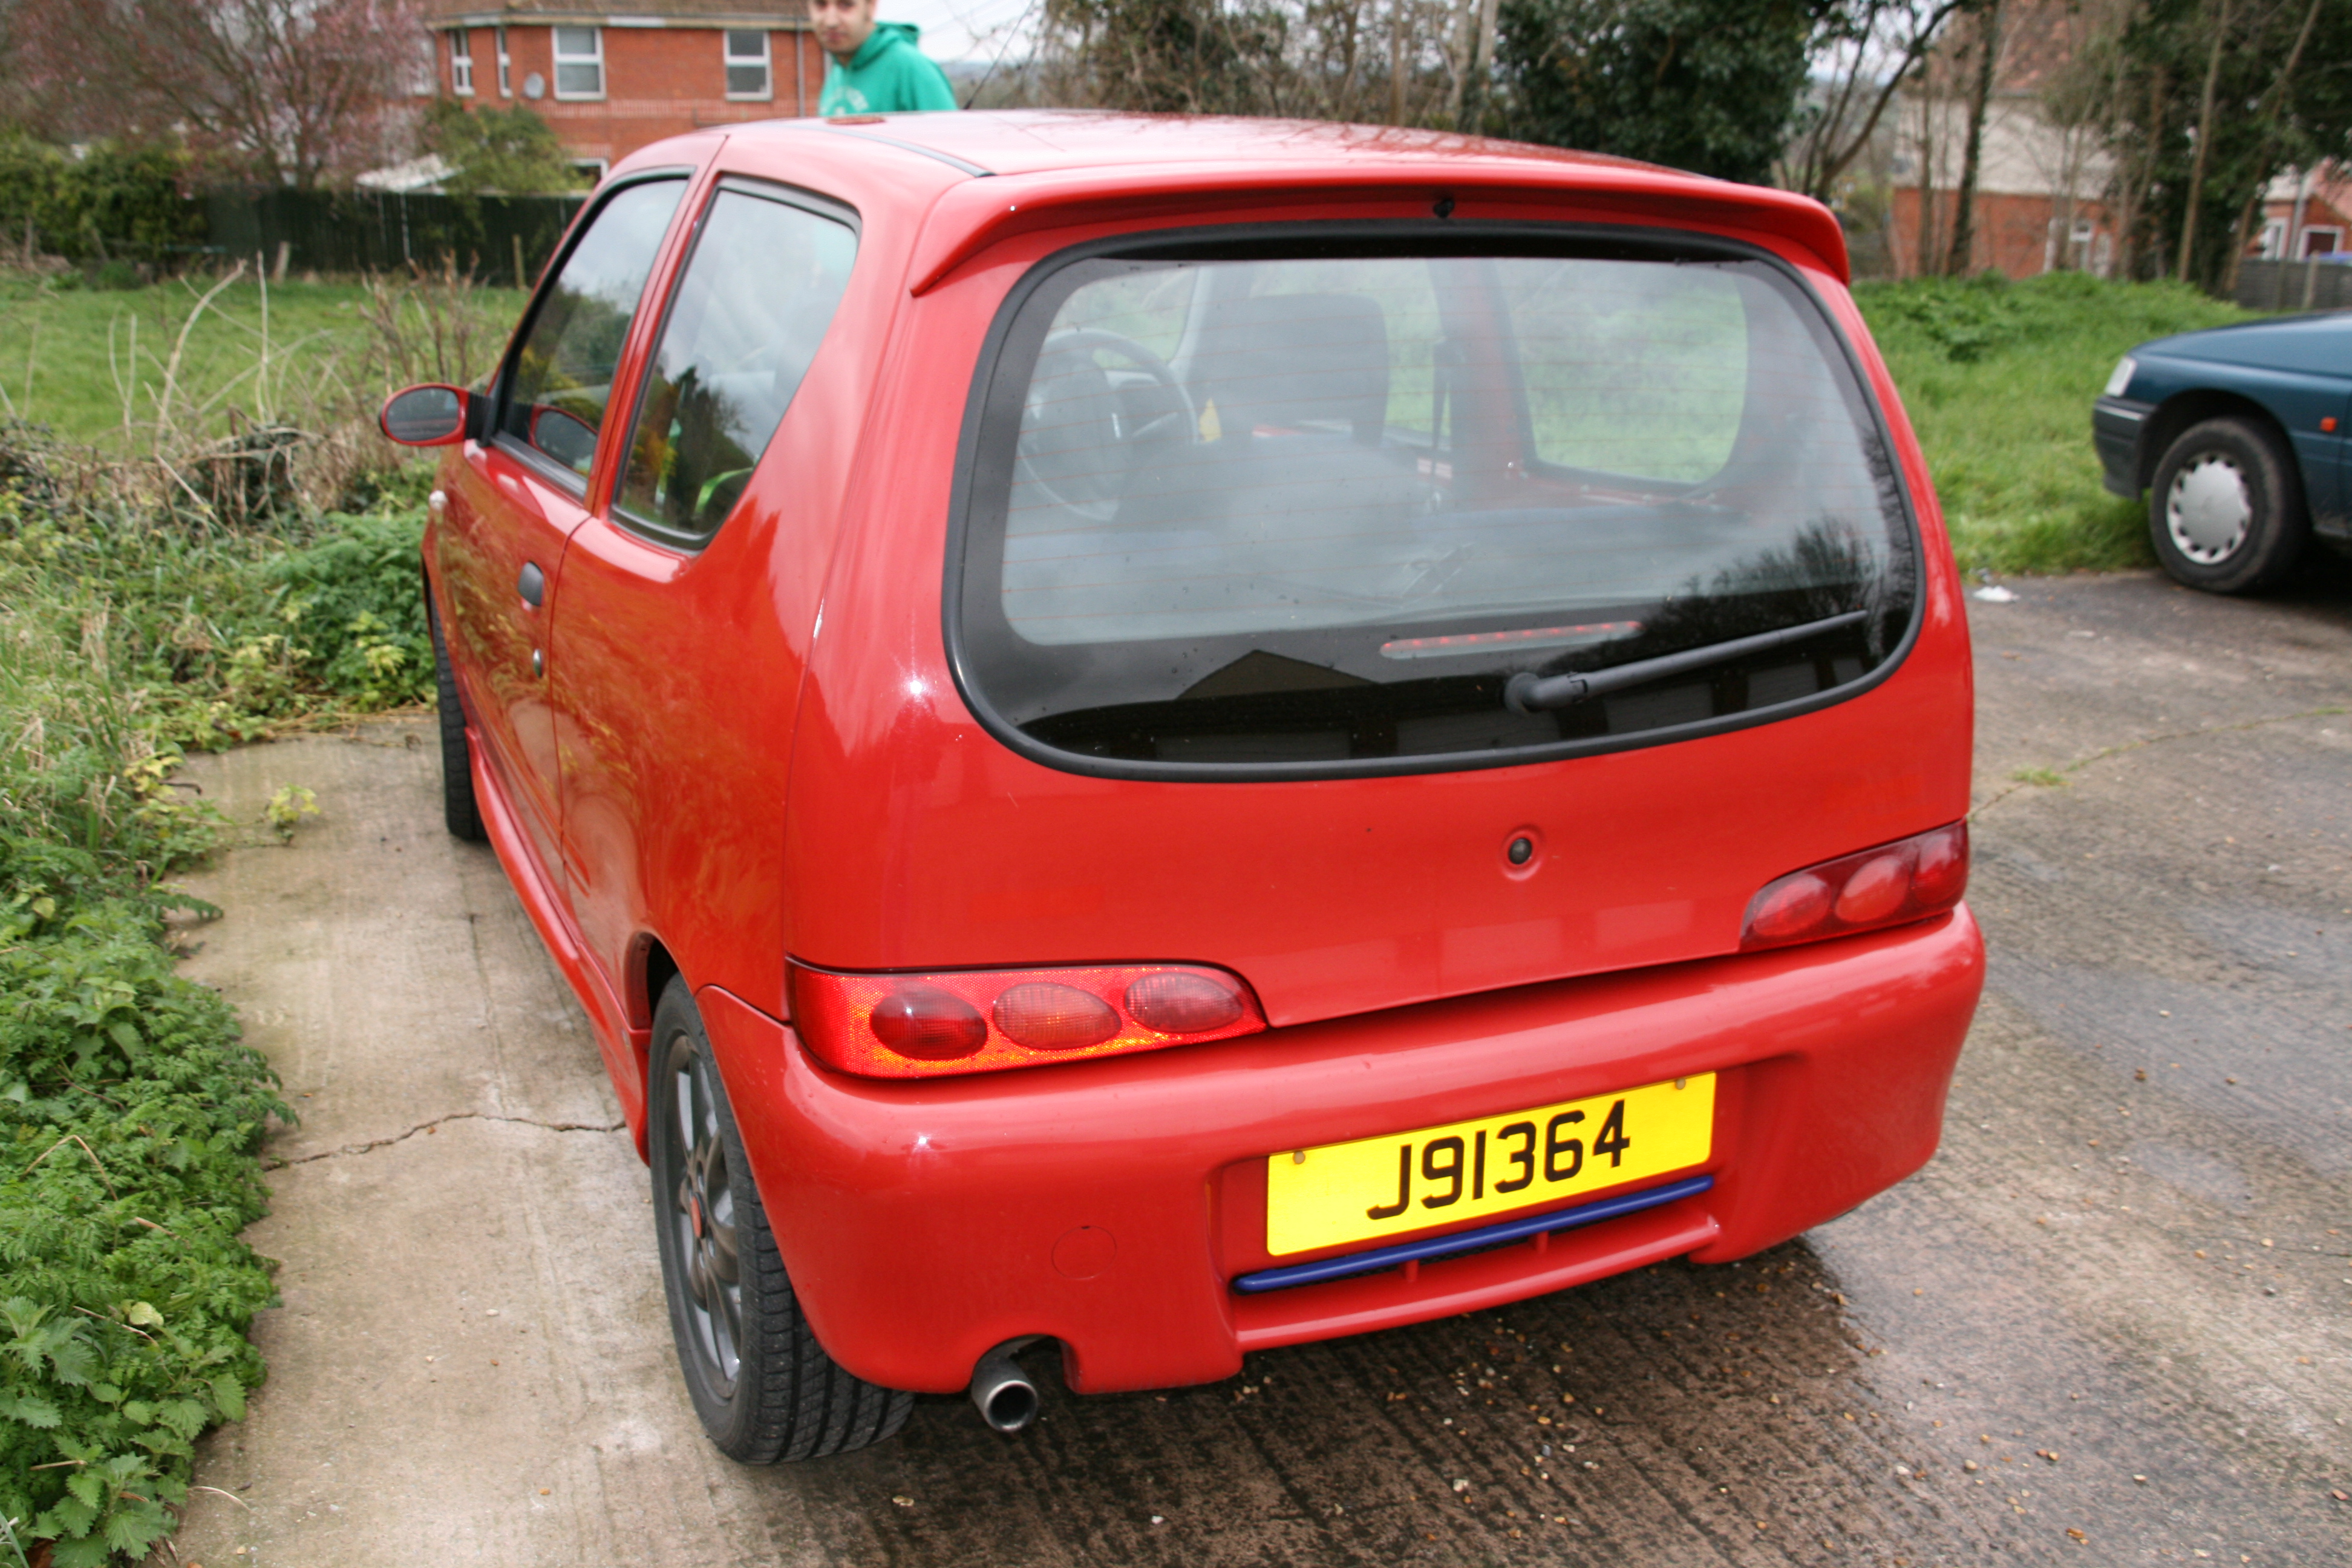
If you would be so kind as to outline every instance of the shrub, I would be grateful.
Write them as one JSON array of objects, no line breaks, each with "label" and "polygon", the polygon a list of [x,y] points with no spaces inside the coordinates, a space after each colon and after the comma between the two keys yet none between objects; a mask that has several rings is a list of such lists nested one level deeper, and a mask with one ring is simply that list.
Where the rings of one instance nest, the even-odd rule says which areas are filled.
[{"label": "shrub", "polygon": [[70,260],[99,263],[100,287],[137,287],[140,278],[130,263],[162,264],[200,242],[206,231],[203,210],[181,192],[187,163],[182,153],[166,148],[100,142],[77,158],[60,149],[16,134],[0,139],[0,222],[12,240],[20,239],[28,223],[42,247]]}]

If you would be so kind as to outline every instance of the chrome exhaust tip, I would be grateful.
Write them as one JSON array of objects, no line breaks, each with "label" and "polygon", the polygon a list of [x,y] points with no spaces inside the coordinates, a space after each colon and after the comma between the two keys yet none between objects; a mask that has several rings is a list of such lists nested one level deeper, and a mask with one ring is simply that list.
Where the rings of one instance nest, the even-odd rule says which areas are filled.
[{"label": "chrome exhaust tip", "polygon": [[976,1363],[968,1394],[987,1426],[1001,1433],[1013,1434],[1025,1428],[1038,1415],[1041,1401],[1038,1390],[1013,1358],[1018,1353],[1045,1337],[1032,1335],[1009,1340],[982,1355]]}]

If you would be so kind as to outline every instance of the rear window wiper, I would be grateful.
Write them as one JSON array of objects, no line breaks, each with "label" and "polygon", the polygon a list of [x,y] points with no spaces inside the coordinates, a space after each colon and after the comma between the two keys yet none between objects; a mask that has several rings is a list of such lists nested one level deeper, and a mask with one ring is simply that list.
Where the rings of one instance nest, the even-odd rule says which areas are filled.
[{"label": "rear window wiper", "polygon": [[1684,672],[1769,650],[1858,624],[1867,618],[1869,612],[1857,610],[1811,622],[1585,673],[1540,677],[1528,670],[1515,674],[1505,687],[1505,703],[1512,711],[1524,713],[1563,709],[1587,700]]}]

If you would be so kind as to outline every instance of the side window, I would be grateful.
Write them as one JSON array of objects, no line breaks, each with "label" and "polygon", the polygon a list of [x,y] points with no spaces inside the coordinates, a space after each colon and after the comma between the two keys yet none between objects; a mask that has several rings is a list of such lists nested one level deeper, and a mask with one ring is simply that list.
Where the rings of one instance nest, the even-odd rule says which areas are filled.
[{"label": "side window", "polygon": [[681,542],[698,543],[710,536],[730,510],[779,424],[819,346],[844,292],[856,247],[856,233],[845,222],[731,184],[716,195],[676,292],[648,374],[615,507],[631,521]]},{"label": "side window", "polygon": [[685,187],[684,180],[659,180],[624,188],[602,207],[542,298],[516,359],[511,382],[499,415],[499,430],[584,478],[590,470],[624,343],[659,246]]}]

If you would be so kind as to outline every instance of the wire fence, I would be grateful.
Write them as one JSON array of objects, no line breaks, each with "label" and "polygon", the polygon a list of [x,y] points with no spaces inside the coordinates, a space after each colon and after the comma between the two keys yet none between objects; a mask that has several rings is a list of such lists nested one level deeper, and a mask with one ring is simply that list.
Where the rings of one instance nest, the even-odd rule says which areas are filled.
[{"label": "wire fence", "polygon": [[527,288],[553,255],[568,225],[588,198],[581,195],[478,196],[389,193],[269,190],[211,192],[201,197],[207,237],[198,249],[228,259],[254,258],[276,277],[302,272],[350,274],[408,270],[412,266],[440,269],[446,262],[480,283]]}]

